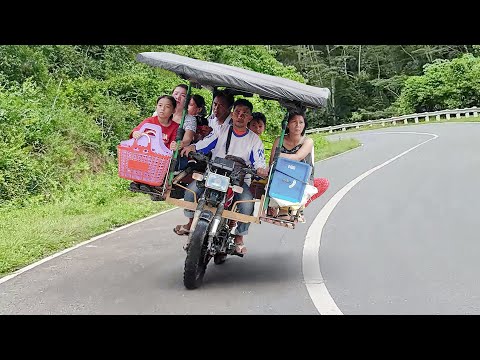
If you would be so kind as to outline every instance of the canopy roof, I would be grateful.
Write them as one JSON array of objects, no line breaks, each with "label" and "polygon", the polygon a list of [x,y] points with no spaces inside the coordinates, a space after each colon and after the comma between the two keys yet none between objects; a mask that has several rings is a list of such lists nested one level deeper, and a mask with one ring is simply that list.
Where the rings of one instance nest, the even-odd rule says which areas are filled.
[{"label": "canopy roof", "polygon": [[185,79],[203,86],[212,88],[219,87],[224,87],[242,92],[257,94],[264,98],[277,100],[282,104],[287,106],[291,103],[308,107],[318,108],[326,106],[330,91],[328,88],[319,88],[281,77],[268,75],[228,65],[205,61],[165,52],[144,52],[138,54],[136,58],[139,62],[145,63],[149,65],[171,71]]}]

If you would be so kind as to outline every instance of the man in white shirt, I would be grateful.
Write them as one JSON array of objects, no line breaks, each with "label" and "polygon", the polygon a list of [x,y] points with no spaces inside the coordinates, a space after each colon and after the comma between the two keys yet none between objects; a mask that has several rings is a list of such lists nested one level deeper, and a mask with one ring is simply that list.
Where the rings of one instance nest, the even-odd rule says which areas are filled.
[{"label": "man in white shirt", "polygon": [[[268,176],[268,170],[265,161],[264,146],[258,135],[247,128],[247,124],[251,119],[251,114],[254,106],[246,99],[239,99],[234,102],[232,116],[232,129],[230,142],[228,150],[228,155],[232,155],[243,159],[247,165],[252,165],[256,169],[259,176]],[[214,130],[202,140],[183,149],[180,154],[185,155],[192,151],[207,153],[212,150],[212,159],[219,157],[223,158],[227,155],[226,146],[230,126],[221,126],[219,130]],[[239,222],[235,232],[235,236],[236,252],[242,255],[246,253],[246,248],[243,243],[243,236],[247,234],[250,223],[245,223]],[[188,235],[194,216],[194,211],[184,209],[184,214],[189,220],[188,224],[184,225],[178,225],[173,231],[179,235]],[[241,194],[235,193],[233,201],[242,200],[250,200],[254,199],[246,182],[242,186],[244,191]],[[246,215],[252,215],[254,210],[254,202],[245,202],[238,205],[239,212]],[[188,187],[197,194],[197,199],[202,193],[205,188],[199,189],[194,181]],[[184,200],[194,202],[194,195],[189,191],[185,192]]]},{"label": "man in white shirt", "polygon": [[218,132],[224,124],[231,125],[231,112],[234,101],[234,97],[230,94],[224,90],[219,90],[221,91],[216,92],[214,98],[212,106],[212,114],[208,119],[210,127]]}]

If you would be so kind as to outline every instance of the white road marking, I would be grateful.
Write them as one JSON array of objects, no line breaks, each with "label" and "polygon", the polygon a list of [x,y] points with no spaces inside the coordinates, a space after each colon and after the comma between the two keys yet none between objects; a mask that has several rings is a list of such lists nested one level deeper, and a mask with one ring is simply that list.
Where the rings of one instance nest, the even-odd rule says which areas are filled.
[{"label": "white road marking", "polygon": [[[115,229],[109,232],[99,235],[88,240],[66,249],[51,255],[27,266],[17,270],[14,272],[1,278],[0,279],[0,284],[12,279],[19,275],[40,265],[48,261],[73,250],[97,240],[111,234],[124,229],[128,227],[150,219],[168,212],[177,209],[177,207],[167,210],[125,225]],[[97,247],[92,245],[87,246],[90,247]]]},{"label": "white road marking", "polygon": [[354,179],[347,184],[334,195],[320,211],[308,229],[304,245],[303,254],[303,274],[305,283],[311,299],[320,314],[325,315],[343,315],[328,291],[321,273],[319,259],[319,255],[322,231],[329,217],[333,210],[343,197],[357,184],[362,180],[376,171],[403,156],[420,146],[439,137],[435,134],[415,132],[377,132],[371,134],[407,134],[428,135],[433,137],[409,149],[379,165],[365,172]]}]

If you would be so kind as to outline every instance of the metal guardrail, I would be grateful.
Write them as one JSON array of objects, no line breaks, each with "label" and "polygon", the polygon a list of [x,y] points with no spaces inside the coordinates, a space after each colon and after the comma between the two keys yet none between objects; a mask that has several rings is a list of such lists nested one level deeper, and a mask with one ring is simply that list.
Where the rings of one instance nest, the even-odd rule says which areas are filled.
[{"label": "metal guardrail", "polygon": [[325,132],[332,133],[337,130],[346,131],[347,129],[354,128],[358,129],[364,126],[372,126],[378,124],[384,126],[387,124],[395,125],[402,120],[404,124],[409,124],[409,121],[413,123],[419,123],[422,118],[424,122],[429,122],[431,118],[434,118],[436,122],[442,120],[442,115],[444,120],[450,120],[453,114],[455,118],[462,118],[460,117],[469,118],[471,113],[475,117],[479,116],[480,108],[476,107],[471,108],[457,109],[449,109],[432,112],[418,113],[383,119],[365,121],[318,128],[306,130],[306,133],[314,133]]}]

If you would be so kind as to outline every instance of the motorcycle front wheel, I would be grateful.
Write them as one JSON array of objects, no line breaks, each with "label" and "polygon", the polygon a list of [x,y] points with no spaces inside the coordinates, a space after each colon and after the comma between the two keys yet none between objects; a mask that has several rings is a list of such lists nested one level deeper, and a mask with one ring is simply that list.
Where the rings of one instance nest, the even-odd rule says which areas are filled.
[{"label": "motorcycle front wheel", "polygon": [[207,248],[206,237],[209,225],[209,222],[203,219],[200,219],[197,224],[192,234],[186,257],[184,269],[184,286],[188,289],[197,289],[203,282],[203,278],[207,267],[206,254]]},{"label": "motorcycle front wheel", "polygon": [[220,254],[215,254],[214,257],[214,263],[217,265],[223,264],[226,261],[227,255],[222,253]]}]

